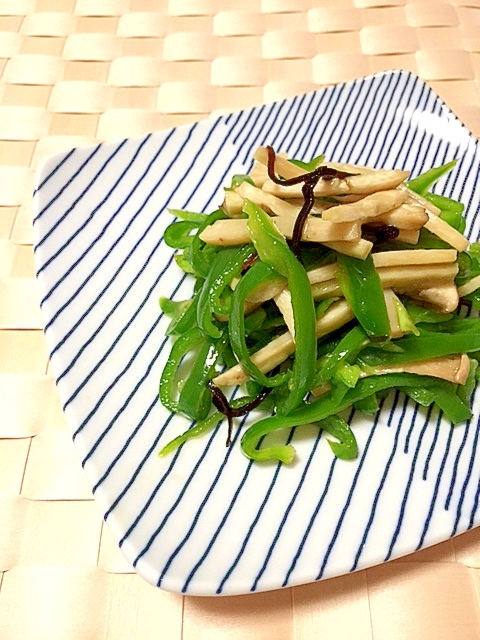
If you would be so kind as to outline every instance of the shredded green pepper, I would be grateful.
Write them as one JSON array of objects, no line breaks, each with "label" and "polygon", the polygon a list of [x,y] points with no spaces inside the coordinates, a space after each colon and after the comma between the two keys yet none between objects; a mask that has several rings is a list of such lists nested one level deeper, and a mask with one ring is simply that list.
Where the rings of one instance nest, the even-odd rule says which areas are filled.
[{"label": "shredded green pepper", "polygon": [[164,234],[164,242],[170,247],[176,249],[184,249],[191,245],[194,236],[190,235],[193,231],[197,231],[199,226],[198,222],[186,221],[179,221],[168,226]]},{"label": "shredded green pepper", "polygon": [[371,255],[362,260],[339,254],[337,261],[337,271],[336,276],[343,294],[345,298],[350,305],[358,321],[368,337],[372,340],[381,342],[387,340],[390,332],[390,328],[381,281],[375,268]]},{"label": "shredded green pepper", "polygon": [[358,454],[358,445],[354,434],[349,424],[342,418],[335,414],[325,418],[318,423],[318,426],[332,436],[339,440],[339,443],[329,439],[327,440],[335,456],[344,460],[352,460],[356,458]]},{"label": "shredded green pepper", "polygon": [[199,346],[187,377],[181,384],[181,388],[178,403],[178,411],[193,420],[201,420],[207,417],[211,406],[211,393],[206,385],[211,378],[214,372],[214,368],[222,349],[222,341],[215,341],[205,338]]},{"label": "shredded green pepper", "polygon": [[457,162],[458,161],[454,160],[438,167],[434,167],[429,169],[415,178],[407,182],[407,186],[413,191],[420,195],[425,196],[436,181],[448,173],[456,166]]},{"label": "shredded green pepper", "polygon": [[480,340],[479,323],[477,318],[455,318],[442,324],[417,325],[419,332],[418,336],[407,335],[394,341],[391,350],[372,348],[365,348],[357,359],[367,366],[372,366],[405,363],[458,354],[474,352],[480,350]]},{"label": "shredded green pepper", "polygon": [[292,367],[292,374],[289,384],[290,393],[277,409],[279,413],[287,415],[298,406],[310,389],[314,374],[316,354],[315,308],[310,285],[307,274],[304,268],[289,248],[283,236],[277,231],[268,215],[256,205],[248,201],[244,204],[244,210],[248,217],[247,223],[253,243],[261,260],[287,279],[287,285],[291,294],[295,333],[295,355]]},{"label": "shredded green pepper", "polygon": [[315,387],[325,383],[331,378],[338,366],[347,360],[349,361],[358,355],[360,351],[370,343],[362,327],[356,325],[351,329],[324,359],[314,379],[313,386]]},{"label": "shredded green pepper", "polygon": [[232,300],[232,307],[228,325],[231,349],[244,370],[252,380],[263,386],[272,387],[280,385],[291,377],[291,372],[287,371],[271,376],[267,376],[252,362],[246,342],[245,331],[245,318],[244,309],[246,299],[251,292],[259,286],[269,281],[278,280],[279,275],[274,269],[263,262],[256,262],[245,274],[235,289]]},{"label": "shredded green pepper", "polygon": [[294,164],[302,169],[306,172],[312,172],[325,161],[325,157],[323,154],[313,158],[313,159],[307,162],[296,159],[290,159],[290,162]]},{"label": "shredded green pepper", "polygon": [[185,300],[174,302],[165,298],[160,298],[160,306],[163,312],[171,317],[170,323],[166,331],[166,335],[180,335],[184,333],[194,326],[195,322],[199,293],[200,292],[196,292],[191,300]]},{"label": "shredded green pepper", "polygon": [[198,325],[206,335],[216,338],[220,336],[221,332],[217,322],[216,324],[212,307],[212,298],[218,299],[225,286],[225,281],[224,276],[225,270],[238,251],[237,247],[223,249],[215,255],[211,264],[209,272],[204,282],[201,290],[197,307],[197,321]]},{"label": "shredded green pepper", "polygon": [[[223,271],[219,273],[210,292],[209,299],[209,304],[212,312],[218,315],[228,315],[231,310],[231,291],[227,288],[234,278],[239,276],[242,270],[244,263],[255,255],[255,250],[252,244],[248,244],[233,251],[231,258],[224,265]],[[226,289],[230,292],[228,296],[225,295]],[[222,304],[222,296],[227,298]]]},{"label": "shredded green pepper", "polygon": [[192,241],[189,246],[185,249],[183,255],[185,260],[190,264],[191,268],[190,272],[197,277],[205,278],[209,275],[213,255],[218,252],[218,248],[210,245],[206,245],[200,238],[201,232],[208,226],[212,224],[216,221],[227,217],[220,209],[206,216],[204,222],[199,226],[197,235],[193,236]]},{"label": "shredded green pepper", "polygon": [[174,342],[160,379],[159,392],[162,404],[168,409],[173,412],[178,412],[178,400],[175,399],[177,388],[176,374],[182,360],[187,353],[196,348],[204,341],[204,337],[201,331],[195,327],[182,335]]},{"label": "shredded green pepper", "polygon": [[[445,412],[448,418],[455,422],[459,415],[463,414],[471,417],[471,412],[467,406],[462,412],[461,400],[447,402],[443,393],[444,388],[435,378],[413,374],[386,374],[381,376],[374,376],[360,379],[354,389],[340,388],[338,393],[333,393],[319,398],[316,402],[300,407],[288,416],[276,415],[259,421],[247,429],[242,438],[241,443],[242,449],[249,458],[256,460],[267,460],[274,459],[287,463],[291,463],[295,455],[295,448],[290,444],[259,448],[260,439],[274,431],[318,422],[332,415],[338,414],[360,400],[384,389],[414,387],[423,387],[430,388],[444,405],[442,408]],[[446,413],[451,410],[452,414]]]}]

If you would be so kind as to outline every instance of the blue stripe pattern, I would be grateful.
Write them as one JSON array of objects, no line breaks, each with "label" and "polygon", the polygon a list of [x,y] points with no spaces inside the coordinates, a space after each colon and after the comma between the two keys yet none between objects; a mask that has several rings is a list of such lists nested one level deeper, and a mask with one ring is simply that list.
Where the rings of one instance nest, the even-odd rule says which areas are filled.
[{"label": "blue stripe pattern", "polygon": [[277,150],[306,160],[323,152],[329,159],[387,168],[406,168],[414,175],[431,166],[457,158],[457,167],[436,189],[465,203],[469,237],[479,237],[480,144],[426,85],[414,75],[396,70],[259,107],[140,138],[77,149],[50,158],[37,176],[35,194],[35,255],[49,352],[61,400],[95,496],[125,556],[150,583],[172,591],[204,595],[245,593],[304,583],[353,571],[406,554],[478,526],[480,457],[477,453],[479,393],[474,395],[474,418],[467,425],[453,428],[436,409],[425,411],[399,392],[387,397],[374,421],[354,412],[350,418],[360,446],[359,459],[351,463],[334,460],[325,438],[316,427],[304,427],[274,436],[294,445],[298,459],[292,466],[253,464],[239,452],[240,424],[231,449],[225,449],[225,425],[219,424],[209,435],[193,440],[166,459],[155,455],[159,448],[189,426],[184,418],[170,415],[157,401],[158,381],[170,348],[165,333],[168,322],[157,305],[160,297],[190,298],[193,283],[179,270],[162,236],[172,219],[167,207],[209,212],[217,207],[231,175],[249,170],[256,146],[270,144]]}]

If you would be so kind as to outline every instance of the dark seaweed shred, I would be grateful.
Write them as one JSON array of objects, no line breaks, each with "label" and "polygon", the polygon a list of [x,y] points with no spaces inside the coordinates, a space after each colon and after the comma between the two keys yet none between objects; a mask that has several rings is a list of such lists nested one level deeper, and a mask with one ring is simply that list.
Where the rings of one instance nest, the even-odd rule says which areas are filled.
[{"label": "dark seaweed shred", "polygon": [[215,385],[211,380],[206,384],[212,393],[212,401],[216,409],[227,418],[228,426],[228,430],[226,444],[227,448],[231,445],[233,428],[233,418],[242,416],[259,406],[272,390],[271,388],[265,387],[260,391],[254,399],[242,406],[235,408],[231,406],[227,398],[221,389]]},{"label": "dark seaweed shred", "polygon": [[362,232],[361,234],[362,238],[367,240],[376,245],[383,244],[396,239],[399,234],[399,230],[396,226],[379,223],[373,223],[366,223],[362,225]]},{"label": "dark seaweed shred", "polygon": [[266,146],[268,155],[267,162],[268,177],[277,184],[284,186],[291,186],[302,183],[302,193],[304,201],[301,209],[296,219],[292,234],[291,247],[299,261],[302,262],[301,244],[301,240],[306,221],[313,207],[315,199],[314,194],[314,188],[320,179],[328,181],[335,179],[344,179],[355,174],[353,174],[322,165],[318,167],[311,172],[307,172],[295,177],[288,179],[279,178],[275,173],[275,152],[271,146]]}]

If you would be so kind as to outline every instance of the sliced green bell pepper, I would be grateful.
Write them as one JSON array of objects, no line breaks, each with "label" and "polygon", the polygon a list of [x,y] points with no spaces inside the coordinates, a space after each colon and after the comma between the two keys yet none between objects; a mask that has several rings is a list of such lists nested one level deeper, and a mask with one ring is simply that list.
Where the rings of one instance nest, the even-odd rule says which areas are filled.
[{"label": "sliced green bell pepper", "polygon": [[456,159],[443,165],[429,169],[417,177],[410,180],[407,183],[408,188],[420,195],[425,196],[436,181],[437,181],[442,177],[449,172],[456,166],[457,162]]},{"label": "sliced green bell pepper", "polygon": [[[353,389],[340,388],[340,393],[332,392],[325,396],[320,397],[316,402],[302,406],[287,416],[274,416],[263,419],[254,424],[244,433],[241,443],[242,449],[246,456],[255,460],[265,460],[274,459],[287,463],[291,463],[295,455],[295,448],[290,444],[259,448],[259,444],[262,438],[268,434],[279,429],[289,428],[317,422],[342,411],[350,407],[360,400],[380,391],[393,388],[423,387],[431,389],[442,404],[442,408],[448,418],[454,422],[461,415],[467,415],[467,411],[460,406],[461,400],[456,396],[459,401],[450,399],[447,403],[445,396],[447,389],[434,377],[402,373],[368,377],[361,379]],[[451,410],[451,414],[446,413]]]},{"label": "sliced green bell pepper", "polygon": [[295,353],[292,368],[292,376],[289,382],[289,395],[277,408],[279,413],[286,415],[296,408],[310,390],[313,379],[316,357],[315,308],[307,273],[304,268],[289,248],[285,239],[277,230],[268,215],[260,208],[248,200],[244,205],[244,210],[248,217],[247,225],[254,245],[261,260],[287,279],[287,285],[290,291],[293,311],[295,335]]},{"label": "sliced green bell pepper", "polygon": [[336,276],[343,294],[368,338],[374,341],[386,341],[390,333],[390,326],[381,282],[374,265],[371,254],[364,260],[357,259],[340,253],[337,258],[337,269]]},{"label": "sliced green bell pepper", "polygon": [[271,376],[264,375],[252,360],[246,342],[245,322],[245,302],[248,295],[260,285],[269,281],[278,280],[280,276],[273,268],[261,261],[256,261],[241,279],[234,291],[232,299],[232,307],[228,323],[228,329],[232,351],[245,372],[250,378],[262,386],[271,387],[281,385],[291,376],[291,372],[287,371]]}]

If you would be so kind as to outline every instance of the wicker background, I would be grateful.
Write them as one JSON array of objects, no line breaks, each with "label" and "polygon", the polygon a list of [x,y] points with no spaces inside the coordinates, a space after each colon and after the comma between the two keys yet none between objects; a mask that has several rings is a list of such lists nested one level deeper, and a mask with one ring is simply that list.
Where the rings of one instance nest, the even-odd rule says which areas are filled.
[{"label": "wicker background", "polygon": [[136,575],[117,550],[91,496],[64,420],[49,370],[37,302],[31,241],[31,195],[34,171],[45,155],[73,146],[136,135],[276,99],[382,70],[403,68],[415,72],[433,88],[476,135],[480,136],[480,0],[46,0],[0,0],[0,575],[0,640],[146,640],[283,639],[364,640],[480,639],[480,533],[477,529],[440,545],[386,565],[317,584],[269,593],[219,599],[186,597],[156,590]]}]

